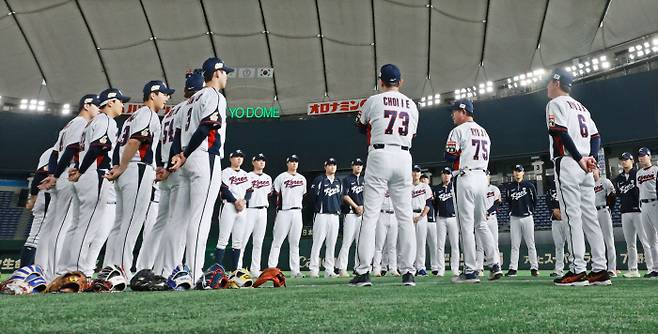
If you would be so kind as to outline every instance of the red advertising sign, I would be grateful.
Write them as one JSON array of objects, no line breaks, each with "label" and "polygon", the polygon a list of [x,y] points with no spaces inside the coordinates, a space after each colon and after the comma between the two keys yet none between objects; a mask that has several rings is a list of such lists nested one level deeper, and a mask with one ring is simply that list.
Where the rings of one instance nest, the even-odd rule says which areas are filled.
[{"label": "red advertising sign", "polygon": [[352,112],[359,112],[365,103],[368,98],[363,98],[359,99],[343,100],[331,101],[317,102],[311,103],[307,105],[307,115],[320,115],[341,113]]}]

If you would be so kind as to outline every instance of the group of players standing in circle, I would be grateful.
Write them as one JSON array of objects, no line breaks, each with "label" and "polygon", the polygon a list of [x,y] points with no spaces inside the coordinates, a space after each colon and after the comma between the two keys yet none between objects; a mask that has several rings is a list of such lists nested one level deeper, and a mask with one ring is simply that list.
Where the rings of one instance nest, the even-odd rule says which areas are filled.
[{"label": "group of players standing in circle", "polygon": [[[419,166],[413,165],[409,150],[417,130],[419,114],[414,102],[398,91],[403,82],[399,68],[391,64],[382,66],[379,76],[382,93],[370,97],[357,117],[357,125],[367,135],[368,155],[364,178],[362,159],[352,161],[352,174],[341,181],[336,176],[337,161],[332,158],[325,161],[325,173],[312,181],[308,195],[306,180],[297,170],[299,159],[295,154],[286,158],[287,170],[273,179],[264,172],[266,157],[261,153],[252,157],[253,172],[241,170],[245,155],[239,150],[230,153],[230,167],[220,170],[226,136],[226,101],[221,92],[232,69],[216,57],[204,61],[202,68],[188,75],[185,86],[185,100],[168,111],[160,122],[158,114],[175,91],[156,79],[144,85],[144,106],[131,115],[119,130],[114,119],[130,99],[114,88],[82,97],[78,115],[60,131],[56,144],[41,156],[31,193],[35,216],[32,231],[24,249],[24,262],[40,265],[47,280],[74,270],[91,277],[104,244],[105,254],[99,278],[118,284],[127,282],[132,277],[133,251],[142,228],[143,239],[136,263],[137,271],[147,270],[162,278],[185,269],[199,288],[203,288],[206,247],[214,205],[219,195],[223,201],[215,259],[220,265],[228,255],[232,268],[242,268],[246,243],[252,238],[251,274],[256,277],[263,269],[260,263],[270,195],[274,194],[277,210],[267,267],[277,267],[283,240],[288,239],[292,277],[302,277],[299,260],[299,244],[302,228],[302,198],[310,195],[314,208],[313,240],[309,268],[311,277],[319,277],[321,246],[325,244],[325,277],[350,277],[347,269],[350,246],[356,244],[354,275],[351,286],[371,286],[370,275],[400,274],[404,285],[414,286],[414,275],[426,275],[426,241],[430,250],[430,269],[434,275],[444,276],[444,248],[447,236],[451,246],[450,265],[455,283],[476,283],[487,266],[490,280],[502,278],[496,215],[501,191],[488,183],[488,164],[493,145],[485,129],[474,121],[475,112],[471,100],[457,100],[451,109],[455,127],[448,136],[444,157],[454,165],[441,171],[441,184],[431,189]],[[573,80],[569,74],[557,68],[549,79],[546,120],[556,172],[555,211],[556,249],[568,243],[570,271],[556,268],[556,285],[608,285],[616,270],[610,246],[611,225],[598,218],[610,205],[610,185],[598,176],[596,161],[600,143],[598,131],[586,108],[568,95]],[[629,245],[629,273],[636,276],[635,235],[639,236],[648,255],[658,263],[655,231],[658,230],[655,173],[647,148],[639,152],[643,169],[637,172],[639,195],[634,202],[623,194],[634,193],[635,177],[632,162],[614,182],[622,198],[624,234]],[[523,179],[523,166],[515,167],[515,186],[506,191],[510,207],[512,250],[508,276],[516,276],[521,238],[528,244],[532,275],[538,274],[532,217],[536,195],[533,185]],[[343,238],[338,257],[334,259],[340,214],[344,214]],[[593,271],[586,273],[585,236],[591,246]],[[460,247],[464,263],[459,271]],[[650,275],[658,276],[652,262]]]}]

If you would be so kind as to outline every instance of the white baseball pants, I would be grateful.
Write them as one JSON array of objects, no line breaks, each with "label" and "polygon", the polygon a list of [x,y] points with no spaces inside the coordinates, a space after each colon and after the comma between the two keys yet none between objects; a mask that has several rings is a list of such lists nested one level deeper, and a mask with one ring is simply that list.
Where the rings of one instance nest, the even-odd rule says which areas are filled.
[{"label": "white baseball pants", "polygon": [[509,270],[518,270],[518,263],[520,252],[520,247],[522,239],[525,243],[528,250],[528,255],[531,269],[538,269],[538,261],[534,238],[534,224],[533,215],[522,217],[510,216],[510,226],[511,248]]},{"label": "white baseball pants", "polygon": [[397,246],[398,226],[394,213],[381,213],[378,221],[376,230],[375,251],[373,259],[373,273],[376,274],[381,273],[382,269],[391,271],[392,272],[397,270]]},{"label": "white baseball pants", "polygon": [[456,217],[437,217],[437,251],[439,260],[439,275],[445,275],[445,251],[446,237],[448,238],[450,245],[450,268],[454,276],[459,274],[460,255],[459,240],[460,236],[459,225]]},{"label": "white baseball pants", "polygon": [[326,214],[316,213],[315,215],[313,227],[313,241],[310,258],[309,269],[311,273],[318,274],[319,271],[320,255],[322,245],[325,244],[325,255],[323,263],[323,266],[327,275],[334,273],[335,247],[337,239],[339,227],[339,216],[336,214]]},{"label": "white baseball pants", "polygon": [[273,239],[268,260],[268,267],[277,267],[281,247],[287,236],[289,247],[289,254],[290,270],[294,276],[300,273],[299,243],[301,236],[303,223],[301,209],[293,209],[291,210],[279,210],[275,219],[273,230]]},{"label": "white baseball pants", "polygon": [[[362,216],[358,216],[354,213],[350,213],[345,215],[343,222],[343,226],[342,243],[338,256],[336,260],[336,267],[342,271],[346,271],[348,265],[349,251],[353,242],[355,243],[358,242],[357,233],[360,228],[362,220]],[[358,260],[355,254],[355,268],[357,259]],[[359,246],[357,245],[355,248]]]},{"label": "white baseball pants", "polygon": [[614,234],[612,220],[610,211],[608,207],[597,210],[597,215],[598,221],[601,227],[602,232],[606,249],[607,259],[607,270],[612,272],[616,272],[616,251],[614,241]]},{"label": "white baseball pants", "polygon": [[[498,223],[496,215],[492,215],[485,219],[487,224],[492,235],[495,248],[496,252],[500,253],[498,246]],[[484,261],[485,256],[484,252],[484,248],[480,239],[476,234],[476,261],[478,270],[483,270],[485,264]]]},{"label": "white baseball pants", "polygon": [[565,261],[566,261],[564,248],[567,241],[569,232],[568,224],[566,221],[556,220],[552,220],[551,230],[555,248],[555,265],[554,272],[559,274],[563,273]]},{"label": "white baseball pants", "polygon": [[239,259],[238,268],[243,268],[243,258],[250,237],[253,235],[252,242],[252,248],[250,270],[252,276],[258,276],[261,272],[261,266],[262,246],[266,230],[267,220],[267,208],[247,208],[245,224],[245,228],[243,232],[242,243],[242,248]]}]

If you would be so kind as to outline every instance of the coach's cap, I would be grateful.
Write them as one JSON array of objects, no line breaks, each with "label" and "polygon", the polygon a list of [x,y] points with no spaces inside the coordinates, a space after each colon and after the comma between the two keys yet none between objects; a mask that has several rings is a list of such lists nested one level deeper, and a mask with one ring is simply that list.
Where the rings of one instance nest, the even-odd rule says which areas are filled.
[{"label": "coach's cap", "polygon": [[524,169],[523,165],[519,164],[517,164],[516,166],[515,164],[514,171],[520,172],[523,172],[524,170]]},{"label": "coach's cap", "polygon": [[218,70],[223,70],[226,74],[230,73],[234,71],[234,69],[227,66],[220,58],[213,57],[208,59],[202,64],[203,75],[205,80],[208,81],[211,79],[213,73]]},{"label": "coach's cap", "polygon": [[353,160],[352,159],[351,164],[352,166],[359,165],[364,165],[364,164],[361,158],[357,158]]},{"label": "coach's cap", "polygon": [[413,165],[412,170],[414,172],[421,172],[421,167],[418,165]]},{"label": "coach's cap", "polygon": [[638,157],[642,157],[644,156],[651,155],[651,151],[646,147],[643,147],[638,150]]},{"label": "coach's cap", "polygon": [[258,153],[258,154],[252,157],[252,161],[266,161],[266,158],[263,153]]},{"label": "coach's cap", "polygon": [[150,93],[155,92],[162,92],[163,94],[171,96],[175,91],[175,89],[170,88],[166,86],[166,85],[163,81],[159,80],[153,80],[146,83],[143,89],[144,99],[145,100],[147,99]]},{"label": "coach's cap", "polygon": [[100,93],[98,98],[101,107],[108,103],[110,100],[115,99],[119,100],[124,103],[128,102],[130,99],[130,97],[124,95],[119,89],[114,88],[110,88],[105,90]]},{"label": "coach's cap", "polygon": [[240,150],[239,149],[230,153],[229,157],[232,158],[236,157],[240,157],[244,158],[244,153]]},{"label": "coach's cap", "polygon": [[550,77],[550,80],[555,80],[559,81],[562,86],[564,86],[571,87],[573,83],[573,77],[569,72],[562,68],[559,67],[554,69]]},{"label": "coach's cap", "polygon": [[98,95],[94,94],[86,94],[80,99],[79,104],[79,111],[80,109],[81,111],[85,104],[93,104],[99,107],[100,103]]},{"label": "coach's cap", "polygon": [[299,160],[298,156],[294,154],[293,154],[288,157],[287,156],[286,162],[298,162]]},{"label": "coach's cap", "polygon": [[197,91],[201,90],[204,86],[205,85],[203,76],[202,72],[204,72],[200,69],[196,69],[191,73],[186,74],[185,89],[185,90],[190,91]]},{"label": "coach's cap", "polygon": [[333,165],[337,165],[337,161],[333,158],[331,158],[327,159],[324,163],[324,166]]},{"label": "coach's cap", "polygon": [[463,109],[472,114],[474,111],[473,104],[471,100],[469,99],[459,99],[454,102],[452,106],[451,110],[456,110]]},{"label": "coach's cap", "polygon": [[441,170],[441,174],[451,174],[452,172],[452,171],[449,167],[445,167]]},{"label": "coach's cap", "polygon": [[390,64],[385,64],[387,65],[383,65],[380,69],[379,78],[383,81],[387,83],[396,83],[400,81],[401,79],[401,73],[399,69],[396,65]]},{"label": "coach's cap", "polygon": [[622,161],[623,160],[632,160],[634,159],[632,154],[629,152],[625,152],[623,153],[622,153],[620,157]]}]

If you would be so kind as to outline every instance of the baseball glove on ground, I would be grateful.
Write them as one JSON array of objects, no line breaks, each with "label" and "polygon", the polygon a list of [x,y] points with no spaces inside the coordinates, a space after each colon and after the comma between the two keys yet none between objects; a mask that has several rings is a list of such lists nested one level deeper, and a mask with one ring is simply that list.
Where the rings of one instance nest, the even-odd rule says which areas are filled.
[{"label": "baseball glove on ground", "polygon": [[43,271],[41,267],[37,265],[31,265],[29,266],[25,266],[20,268],[13,273],[10,278],[0,284],[0,293],[16,295],[34,293],[40,293],[46,290],[47,286],[47,282],[43,276]]},{"label": "baseball glove on ground", "polygon": [[272,281],[274,287],[286,287],[286,280],[284,275],[279,268],[266,268],[261,274],[253,285],[254,289],[264,284],[269,281]]},{"label": "baseball glove on ground", "polygon": [[208,268],[204,274],[204,278],[205,288],[212,289],[216,289],[225,288],[228,283],[228,277],[222,265],[215,264]]},{"label": "baseball glove on ground", "polygon": [[133,291],[163,291],[168,289],[165,278],[161,276],[154,274],[151,270],[147,269],[143,269],[136,273],[133,277],[130,282],[130,286]]},{"label": "baseball glove on ground", "polygon": [[78,271],[73,271],[75,272],[70,272],[58,277],[49,284],[46,292],[53,293],[76,293],[86,291],[89,287],[89,282],[86,277],[83,273]]}]

